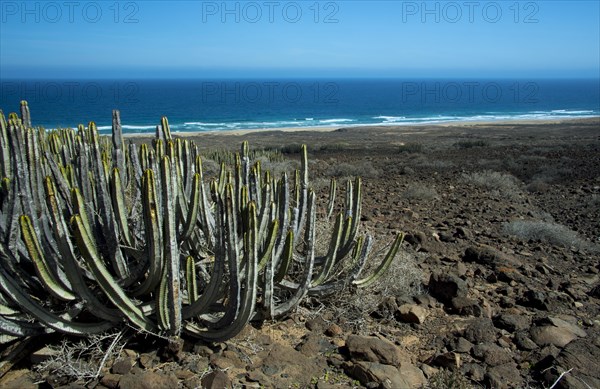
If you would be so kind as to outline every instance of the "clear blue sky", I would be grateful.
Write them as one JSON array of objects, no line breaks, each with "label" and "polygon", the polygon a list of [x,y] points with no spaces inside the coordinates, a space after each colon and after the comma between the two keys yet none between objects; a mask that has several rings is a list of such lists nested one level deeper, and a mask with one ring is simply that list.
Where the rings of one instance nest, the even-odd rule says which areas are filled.
[{"label": "clear blue sky", "polygon": [[266,77],[388,77],[600,77],[600,1],[458,1],[454,2],[390,1],[257,1],[253,2],[191,1],[120,1],[27,2],[0,0],[0,79],[25,78]]}]

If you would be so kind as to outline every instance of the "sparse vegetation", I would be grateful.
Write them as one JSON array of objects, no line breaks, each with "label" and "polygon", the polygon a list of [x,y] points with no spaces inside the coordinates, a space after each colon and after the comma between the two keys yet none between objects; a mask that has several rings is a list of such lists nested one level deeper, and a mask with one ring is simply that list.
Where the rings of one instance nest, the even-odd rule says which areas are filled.
[{"label": "sparse vegetation", "polygon": [[540,180],[536,180],[527,185],[526,189],[530,192],[535,193],[543,193],[549,190],[550,186],[545,182]]},{"label": "sparse vegetation", "polygon": [[509,235],[525,241],[539,241],[558,246],[569,247],[574,247],[580,249],[587,249],[591,248],[590,243],[586,241],[576,232],[563,225],[551,222],[534,220],[516,220],[504,224],[504,231]]},{"label": "sparse vegetation", "polygon": [[463,140],[465,141],[460,141],[454,144],[454,145],[460,149],[468,149],[476,147],[485,147],[489,146],[489,142],[482,140]]},{"label": "sparse vegetation", "polygon": [[327,170],[326,169],[325,175],[338,178],[358,177],[362,177],[369,178],[378,177],[380,174],[379,170],[376,169],[370,161],[367,161],[359,163],[346,163],[346,162],[331,164]]},{"label": "sparse vegetation", "polygon": [[425,150],[423,144],[419,143],[406,143],[401,145],[400,145],[398,149],[400,153],[421,153]]},{"label": "sparse vegetation", "polygon": [[434,187],[419,183],[415,183],[410,185],[404,192],[403,195],[406,199],[415,200],[430,200],[440,197]]},{"label": "sparse vegetation", "polygon": [[463,180],[468,183],[472,184],[489,191],[496,195],[501,195],[513,197],[517,197],[520,192],[517,179],[513,176],[509,174],[486,170],[486,171],[472,173],[463,175]]},{"label": "sparse vegetation", "polygon": [[445,369],[440,369],[437,373],[432,376],[426,389],[476,389],[480,386],[474,386],[469,379],[465,377],[465,375],[458,371]]},{"label": "sparse vegetation", "polygon": [[387,299],[407,299],[424,293],[423,284],[423,272],[417,265],[417,254],[404,251],[399,254],[400,258],[391,265],[384,279],[370,288],[358,290],[350,288],[345,290],[341,293],[324,300],[326,310],[331,310],[334,318],[342,321],[352,329],[352,333],[367,334],[369,330],[369,325],[375,312],[389,322],[395,322],[394,312],[386,310],[382,303]]},{"label": "sparse vegetation", "polygon": [[35,368],[36,373],[44,376],[53,375],[59,378],[65,378],[73,380],[79,380],[90,381],[98,378],[102,373],[102,369],[110,362],[114,361],[120,354],[126,343],[123,337],[123,332],[118,332],[101,335],[96,334],[77,341],[72,341],[68,339],[64,339],[59,345],[52,345],[48,346],[50,354],[46,360],[36,365]]}]

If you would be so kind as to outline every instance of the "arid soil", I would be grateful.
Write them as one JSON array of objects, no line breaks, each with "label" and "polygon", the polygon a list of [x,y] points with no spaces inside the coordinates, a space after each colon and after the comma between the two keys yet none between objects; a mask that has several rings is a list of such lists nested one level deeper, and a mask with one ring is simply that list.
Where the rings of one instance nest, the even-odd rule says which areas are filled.
[{"label": "arid soil", "polygon": [[[298,144],[308,144],[311,179],[319,195],[321,221],[324,216],[329,179],[362,176],[364,197],[361,231],[372,234],[382,249],[398,230],[407,233],[401,252],[389,273],[370,290],[346,290],[344,294],[323,300],[308,298],[290,318],[281,322],[254,323],[235,338],[223,344],[205,344],[186,338],[182,350],[170,350],[159,340],[129,331],[96,378],[75,378],[48,361],[60,358],[60,336],[34,341],[36,352],[20,361],[0,382],[1,387],[191,388],[202,387],[330,388],[337,387],[401,388],[547,388],[557,382],[555,388],[600,388],[600,119],[528,124],[511,123],[444,126],[346,128],[330,132],[269,132],[240,135],[207,134],[194,137],[205,149],[235,148],[248,139],[252,148],[283,150],[286,161],[269,163],[274,170],[292,169],[299,163]],[[45,361],[46,369],[39,370],[39,361]],[[344,198],[342,184],[338,196]]]}]

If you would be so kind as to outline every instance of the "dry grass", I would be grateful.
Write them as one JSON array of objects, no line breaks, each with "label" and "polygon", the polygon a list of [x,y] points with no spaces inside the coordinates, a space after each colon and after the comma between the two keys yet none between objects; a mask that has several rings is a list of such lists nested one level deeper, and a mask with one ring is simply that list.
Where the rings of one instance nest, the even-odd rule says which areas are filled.
[{"label": "dry grass", "polygon": [[121,332],[99,335],[93,335],[78,342],[72,342],[68,340],[64,340],[60,345],[53,346],[49,346],[54,352],[54,356],[34,367],[35,372],[45,377],[52,375],[59,377],[64,377],[75,380],[92,380],[96,379],[101,375],[103,367],[109,362],[115,360],[120,354],[126,343]]},{"label": "dry grass", "polygon": [[489,146],[489,142],[488,141],[480,140],[467,140],[463,141],[460,141],[454,144],[454,145],[460,149],[468,149],[478,147],[485,147]]},{"label": "dry grass", "polygon": [[418,183],[410,185],[404,192],[403,195],[406,199],[413,200],[431,200],[439,197],[438,193],[433,187]]},{"label": "dry grass", "polygon": [[563,225],[552,222],[533,220],[518,220],[503,224],[503,230],[509,235],[524,241],[539,241],[551,244],[556,246],[569,247],[574,247],[578,249],[593,249],[591,243],[586,241],[576,232]]},{"label": "dry grass", "polygon": [[538,180],[536,180],[527,185],[526,189],[530,192],[535,193],[543,193],[547,192],[550,188],[550,187],[546,182]]},{"label": "dry grass", "polygon": [[512,197],[512,198],[517,197],[521,193],[518,184],[518,180],[513,176],[509,174],[486,170],[481,172],[475,172],[468,174],[463,174],[463,181],[465,182],[487,190],[493,194],[495,194]]},{"label": "dry grass", "polygon": [[399,149],[398,149],[400,153],[421,153],[425,150],[423,144],[419,143],[406,143],[401,145],[400,144]]},{"label": "dry grass", "polygon": [[462,373],[445,369],[441,369],[431,377],[427,386],[426,385],[426,389],[474,389],[480,386],[474,386],[469,379],[465,377]]},{"label": "dry grass", "polygon": [[325,174],[326,176],[339,178],[340,177],[354,177],[371,178],[380,176],[380,171],[374,167],[370,161],[366,161],[366,162],[350,164],[345,162],[333,164],[326,170]]},{"label": "dry grass", "polygon": [[261,165],[261,169],[264,173],[267,170],[271,172],[273,177],[280,177],[283,173],[287,172],[290,178],[292,173],[296,170],[301,168],[299,161],[290,159],[285,159],[281,161],[272,161],[265,157],[260,157],[252,161],[256,162],[260,161]]},{"label": "dry grass", "polygon": [[[347,326],[355,333],[366,334],[372,330],[372,314],[376,312],[385,314],[383,320],[395,322],[394,312],[379,312],[379,307],[384,300],[397,297],[408,298],[424,293],[423,284],[423,274],[417,263],[417,254],[401,250],[390,267],[387,273],[383,275],[381,279],[369,288],[363,289],[348,288],[340,293],[330,297],[323,301],[326,310],[331,311],[333,317]],[[379,257],[375,260],[370,260],[371,267],[379,266]],[[382,255],[388,247],[382,247],[378,254]],[[363,271],[364,274],[370,274],[372,268],[368,268]]]}]

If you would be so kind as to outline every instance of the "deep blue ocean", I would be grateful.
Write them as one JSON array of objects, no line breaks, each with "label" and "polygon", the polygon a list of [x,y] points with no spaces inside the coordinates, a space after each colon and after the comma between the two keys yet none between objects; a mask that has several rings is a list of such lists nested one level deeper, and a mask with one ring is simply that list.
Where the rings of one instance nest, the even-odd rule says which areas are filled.
[{"label": "deep blue ocean", "polygon": [[0,82],[0,108],[5,113],[18,112],[20,100],[28,100],[34,125],[48,129],[71,127],[94,120],[102,133],[110,132],[112,109],[120,109],[124,131],[132,133],[153,132],[163,115],[168,117],[172,130],[177,132],[292,127],[342,127],[360,125],[392,124],[399,125],[461,121],[491,121],[517,119],[538,120],[600,116],[600,80],[530,80],[406,79],[273,79],[221,80],[5,80]]}]

